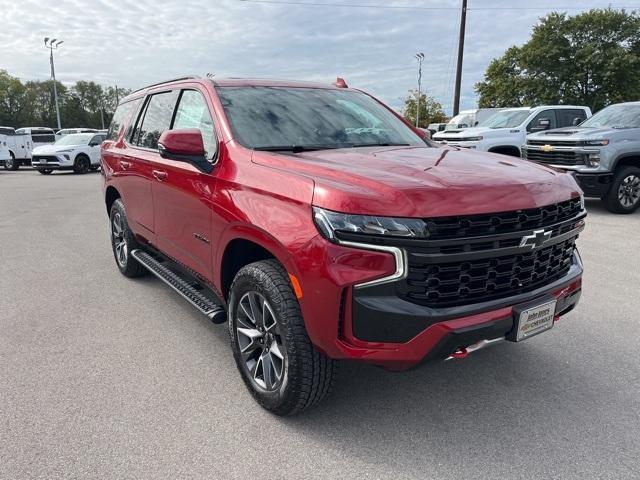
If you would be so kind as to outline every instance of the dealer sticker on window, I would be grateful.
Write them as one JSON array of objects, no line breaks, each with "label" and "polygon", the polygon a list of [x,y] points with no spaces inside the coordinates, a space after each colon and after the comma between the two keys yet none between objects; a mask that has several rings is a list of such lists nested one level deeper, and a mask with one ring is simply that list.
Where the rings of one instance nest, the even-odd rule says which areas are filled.
[{"label": "dealer sticker on window", "polygon": [[516,341],[521,341],[553,328],[556,300],[522,311],[519,316]]}]

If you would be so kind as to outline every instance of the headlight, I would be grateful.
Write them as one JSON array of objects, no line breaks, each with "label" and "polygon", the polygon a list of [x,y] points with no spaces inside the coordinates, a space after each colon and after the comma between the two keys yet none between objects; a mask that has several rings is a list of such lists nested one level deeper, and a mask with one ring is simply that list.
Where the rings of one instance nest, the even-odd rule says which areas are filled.
[{"label": "headlight", "polygon": [[460,141],[468,141],[466,142],[475,141],[479,141],[483,140],[483,136],[477,136],[473,137],[468,137],[460,139]]},{"label": "headlight", "polygon": [[321,234],[330,241],[337,243],[336,232],[357,233],[371,235],[416,238],[429,238],[427,223],[420,219],[385,217],[339,213],[315,207],[313,209],[314,221]]},{"label": "headlight", "polygon": [[582,143],[586,146],[605,146],[609,144],[609,140],[607,139],[600,139],[596,140],[587,140]]}]

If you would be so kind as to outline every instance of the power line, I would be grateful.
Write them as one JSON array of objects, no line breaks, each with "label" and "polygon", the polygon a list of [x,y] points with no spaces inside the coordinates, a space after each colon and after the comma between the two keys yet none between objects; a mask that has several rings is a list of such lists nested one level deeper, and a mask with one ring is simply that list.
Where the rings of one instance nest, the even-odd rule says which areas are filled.
[{"label": "power line", "polygon": [[[353,3],[323,2],[288,0],[239,0],[240,2],[273,5],[303,6],[322,7],[335,7],[356,8],[379,9],[410,10],[458,10],[458,7],[435,6],[391,5]],[[469,11],[492,10],[528,10],[532,11],[539,10],[561,10],[566,11],[571,10],[575,11],[588,10],[598,8],[633,9],[640,8],[640,4],[636,5],[620,5],[608,4],[607,7],[603,7],[585,6],[581,7],[573,6],[553,6],[555,7],[533,6],[529,7],[523,6],[498,6],[472,7],[468,8]]]}]

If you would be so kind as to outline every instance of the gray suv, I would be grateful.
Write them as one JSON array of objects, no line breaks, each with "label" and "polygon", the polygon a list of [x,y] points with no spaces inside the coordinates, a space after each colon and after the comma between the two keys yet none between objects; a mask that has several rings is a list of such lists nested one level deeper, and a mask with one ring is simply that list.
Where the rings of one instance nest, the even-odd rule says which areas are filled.
[{"label": "gray suv", "polygon": [[633,213],[640,205],[640,102],[628,102],[609,106],[577,126],[539,132],[528,135],[522,150],[522,156],[527,159],[573,172],[586,196],[601,197],[608,209],[616,213]]}]

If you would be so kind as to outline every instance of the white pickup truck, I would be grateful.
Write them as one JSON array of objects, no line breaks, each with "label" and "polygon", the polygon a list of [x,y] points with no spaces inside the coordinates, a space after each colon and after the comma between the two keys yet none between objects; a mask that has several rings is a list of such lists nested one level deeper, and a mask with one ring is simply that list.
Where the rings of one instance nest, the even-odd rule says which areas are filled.
[{"label": "white pickup truck", "polygon": [[521,157],[521,147],[525,142],[527,134],[557,128],[575,125],[580,123],[591,116],[591,111],[589,107],[581,106],[559,106],[524,107],[501,110],[474,128],[447,130],[435,134],[432,140],[448,145]]}]

